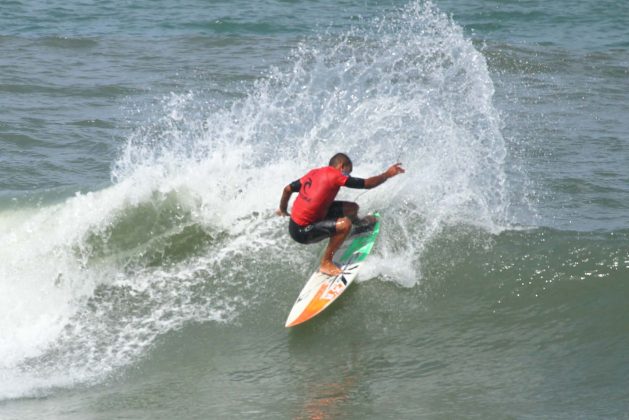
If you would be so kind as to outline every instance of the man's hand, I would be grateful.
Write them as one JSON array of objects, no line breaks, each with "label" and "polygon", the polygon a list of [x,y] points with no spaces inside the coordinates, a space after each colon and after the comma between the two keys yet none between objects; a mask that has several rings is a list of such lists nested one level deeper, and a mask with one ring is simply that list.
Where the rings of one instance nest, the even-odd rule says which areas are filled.
[{"label": "man's hand", "polygon": [[404,173],[405,173],[405,169],[401,167],[402,163],[397,163],[389,167],[385,172],[387,178],[391,178],[399,174]]},{"label": "man's hand", "polygon": [[275,213],[279,216],[289,216],[289,214],[287,210],[288,206],[289,200],[293,192],[290,183],[283,188],[282,195],[279,206]]},{"label": "man's hand", "polygon": [[290,214],[285,210],[280,209],[278,208],[275,213],[279,216],[290,216]]},{"label": "man's hand", "polygon": [[401,167],[401,163],[396,163],[390,167],[384,172],[379,175],[372,177],[366,179],[364,185],[366,189],[370,189],[378,186],[385,182],[388,179],[406,171]]}]

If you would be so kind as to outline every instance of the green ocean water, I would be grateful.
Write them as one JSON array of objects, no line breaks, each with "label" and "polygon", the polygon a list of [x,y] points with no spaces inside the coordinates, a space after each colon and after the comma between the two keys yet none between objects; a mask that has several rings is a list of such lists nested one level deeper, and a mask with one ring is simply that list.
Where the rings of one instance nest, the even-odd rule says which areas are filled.
[{"label": "green ocean water", "polygon": [[[162,418],[627,418],[629,410],[629,313],[626,302],[629,292],[629,148],[629,7],[622,1],[342,2],[316,1],[208,2],[10,1],[0,7],[0,419]],[[289,310],[315,265],[323,245],[302,246],[290,241],[285,220],[274,215],[284,184],[323,164],[338,150],[352,156],[356,177],[375,175],[400,160],[408,172],[369,192],[343,191],[340,198],[357,200],[363,210],[382,213],[381,234],[356,284],[322,315],[296,329],[282,328]]]}]

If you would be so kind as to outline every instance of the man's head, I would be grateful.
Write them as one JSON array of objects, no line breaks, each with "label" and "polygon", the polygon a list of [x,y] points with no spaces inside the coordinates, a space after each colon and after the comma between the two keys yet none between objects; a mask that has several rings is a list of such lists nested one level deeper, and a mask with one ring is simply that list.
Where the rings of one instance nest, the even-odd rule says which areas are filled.
[{"label": "man's head", "polygon": [[352,172],[353,168],[352,163],[350,159],[346,154],[342,153],[337,153],[331,158],[329,162],[329,166],[335,167],[343,172],[347,175]]}]

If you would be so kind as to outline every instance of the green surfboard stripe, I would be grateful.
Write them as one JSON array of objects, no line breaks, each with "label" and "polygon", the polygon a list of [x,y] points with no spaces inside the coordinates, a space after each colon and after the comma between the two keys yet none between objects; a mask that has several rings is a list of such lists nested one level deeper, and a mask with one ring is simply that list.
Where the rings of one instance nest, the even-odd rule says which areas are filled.
[{"label": "green surfboard stripe", "polygon": [[355,238],[341,258],[339,263],[344,264],[353,254],[357,253],[359,254],[355,260],[354,258],[354,262],[362,262],[367,256],[371,250],[374,244],[376,238],[379,232],[380,222],[380,217],[379,213],[374,213],[374,216],[378,218],[378,220],[374,226],[374,228],[370,235],[361,237]]}]

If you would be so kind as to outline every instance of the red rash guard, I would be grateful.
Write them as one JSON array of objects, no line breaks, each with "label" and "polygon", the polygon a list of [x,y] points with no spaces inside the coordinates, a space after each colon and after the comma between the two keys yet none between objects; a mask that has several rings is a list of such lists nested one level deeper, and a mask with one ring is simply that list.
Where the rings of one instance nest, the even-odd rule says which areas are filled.
[{"label": "red rash guard", "polygon": [[321,220],[325,217],[341,186],[345,186],[349,177],[343,174],[341,171],[330,166],[326,166],[312,170],[305,175],[300,179],[301,187],[292,208],[291,217],[299,226],[306,226]]}]

